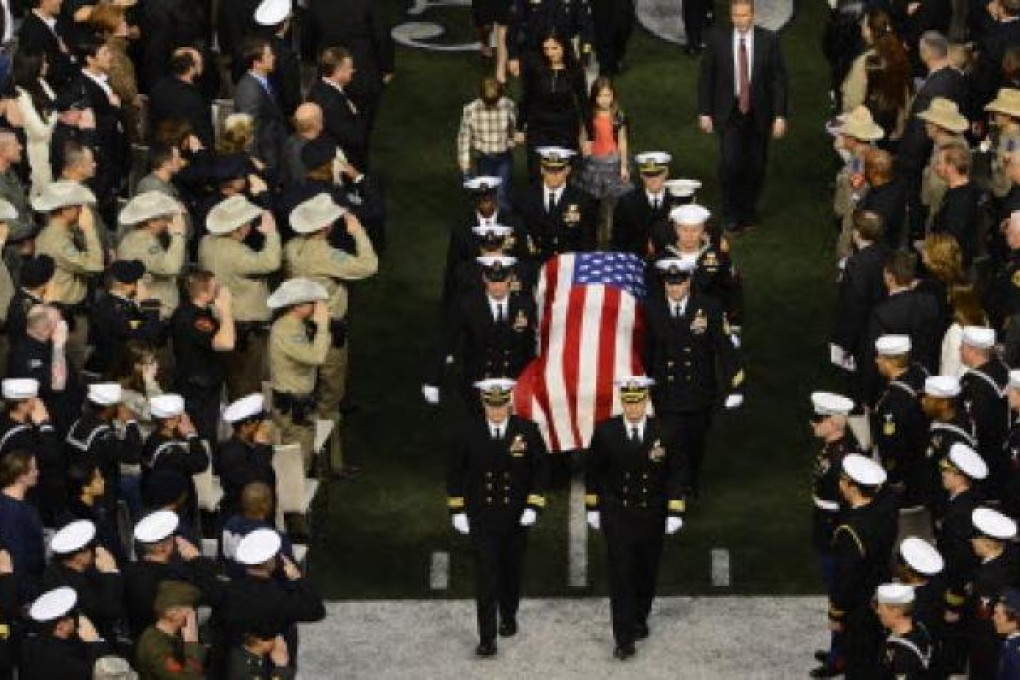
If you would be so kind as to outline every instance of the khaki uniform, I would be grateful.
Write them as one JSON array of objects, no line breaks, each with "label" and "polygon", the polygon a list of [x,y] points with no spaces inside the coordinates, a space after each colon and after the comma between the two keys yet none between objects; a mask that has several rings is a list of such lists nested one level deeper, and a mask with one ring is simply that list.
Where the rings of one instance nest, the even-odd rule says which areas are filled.
[{"label": "khaki uniform", "polygon": [[103,273],[104,267],[104,251],[96,230],[80,233],[84,238],[84,248],[80,248],[75,238],[80,236],[71,230],[50,223],[41,231],[36,240],[36,253],[48,255],[54,259],[55,269],[51,285],[53,300],[68,308],[67,314],[73,317],[73,328],[69,334],[67,346],[67,359],[73,371],[79,371],[84,367],[88,328],[87,316],[82,309],[73,309],[85,302],[89,276]]},{"label": "khaki uniform", "polygon": [[168,318],[179,305],[179,293],[178,282],[185,260],[185,239],[183,235],[171,235],[169,247],[165,249],[159,238],[144,227],[138,227],[126,233],[118,248],[118,258],[124,260],[136,259],[142,262],[146,269],[145,285],[151,298],[160,300],[161,317]]},{"label": "khaki uniform", "polygon": [[311,339],[304,321],[286,313],[273,323],[269,339],[269,355],[270,373],[273,392],[273,417],[283,443],[300,442],[304,456],[306,469],[310,469],[314,444],[314,425],[313,418],[314,394],[317,372],[324,363],[331,343],[331,334],[328,327],[316,327]]},{"label": "khaki uniform", "polygon": [[233,297],[232,309],[238,332],[238,343],[227,359],[227,385],[230,399],[235,400],[248,394],[260,391],[265,369],[266,341],[265,329],[270,319],[270,311],[266,303],[270,291],[266,276],[279,270],[281,262],[281,244],[279,232],[273,232],[266,236],[265,243],[261,251],[255,251],[228,235],[220,236],[207,235],[201,240],[198,256],[200,265],[215,274],[218,281],[229,289]]},{"label": "khaki uniform", "polygon": [[[284,267],[287,278],[302,277],[311,279],[322,285],[330,295],[328,302],[332,325],[337,326],[343,324],[347,313],[348,295],[344,282],[368,277],[378,272],[378,258],[365,231],[361,231],[355,238],[356,252],[353,256],[345,251],[331,247],[326,239],[303,236],[298,236],[289,241],[284,251]],[[316,411],[320,417],[332,420],[334,424],[330,457],[331,470],[339,472],[343,466],[342,458],[339,405],[345,395],[348,360],[348,344],[337,327],[323,364],[319,369],[316,390]]]},{"label": "khaki uniform", "polygon": [[852,246],[852,240],[851,236],[854,212],[867,191],[867,184],[858,189],[854,189],[851,183],[855,164],[860,168],[859,172],[863,173],[863,160],[855,159],[841,168],[836,177],[836,187],[833,202],[833,210],[840,223],[840,233],[837,243],[837,254],[839,258],[845,258],[851,254]]}]

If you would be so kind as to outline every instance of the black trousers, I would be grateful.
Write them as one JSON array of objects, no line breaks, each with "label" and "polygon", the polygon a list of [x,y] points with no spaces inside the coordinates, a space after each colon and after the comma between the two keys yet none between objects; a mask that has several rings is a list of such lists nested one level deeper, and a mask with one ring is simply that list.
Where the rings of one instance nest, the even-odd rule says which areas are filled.
[{"label": "black trousers", "polygon": [[765,175],[770,129],[759,129],[751,115],[741,114],[735,102],[731,115],[718,132],[720,144],[720,161],[719,172],[722,191],[722,215],[724,224],[748,225],[756,220],[757,205]]},{"label": "black trousers", "polygon": [[611,616],[614,640],[618,646],[628,646],[634,643],[636,626],[646,623],[654,597],[665,527],[665,512],[659,511],[608,508],[603,511],[601,519],[607,546],[610,589]]},{"label": "black trousers", "polygon": [[621,63],[625,55],[628,43],[632,33],[635,19],[635,11],[634,0],[591,0],[591,7],[595,32],[595,49],[601,75],[613,75],[619,73]]},{"label": "black trousers", "polygon": [[698,410],[679,412],[663,412],[659,414],[671,437],[669,444],[671,450],[678,451],[687,459],[688,485],[693,492],[700,491],[700,480],[708,434],[712,419],[712,408],[710,406]]},{"label": "black trousers", "polygon": [[191,418],[199,435],[213,446],[218,440],[218,425],[219,421],[222,390],[222,386],[200,388],[186,384],[178,385],[178,390],[185,402],[186,411]]},{"label": "black trousers", "polygon": [[845,629],[843,634],[844,656],[846,663],[846,680],[872,680],[880,676],[881,655],[883,634],[881,626],[874,611],[865,603],[850,610],[845,618]]},{"label": "black trousers", "polygon": [[708,3],[704,0],[683,0],[682,7],[682,16],[686,41],[686,46],[690,48],[699,48],[704,44],[703,37],[704,27],[707,19]]},{"label": "black trousers", "polygon": [[475,595],[478,630],[481,642],[495,641],[497,630],[497,610],[503,620],[516,618],[520,600],[522,566],[526,550],[528,529],[515,523],[511,526],[494,529],[472,525],[470,534],[475,554]]}]

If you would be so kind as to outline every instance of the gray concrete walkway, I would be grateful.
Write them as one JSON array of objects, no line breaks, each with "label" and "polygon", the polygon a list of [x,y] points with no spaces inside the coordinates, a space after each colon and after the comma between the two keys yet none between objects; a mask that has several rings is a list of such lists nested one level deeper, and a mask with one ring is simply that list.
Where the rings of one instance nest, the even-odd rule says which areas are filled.
[{"label": "gray concrete walkway", "polygon": [[613,660],[608,601],[603,599],[524,600],[519,617],[520,633],[509,640],[499,639],[499,655],[492,659],[476,659],[472,654],[476,643],[473,601],[406,601],[330,603],[326,622],[301,628],[301,678],[326,678],[395,680],[539,678],[549,679],[614,678],[705,680],[803,678],[812,666],[811,653],[824,643],[825,601],[821,598],[715,597],[711,598],[666,598],[659,600],[650,621],[651,637],[638,645],[638,655],[624,663]]}]

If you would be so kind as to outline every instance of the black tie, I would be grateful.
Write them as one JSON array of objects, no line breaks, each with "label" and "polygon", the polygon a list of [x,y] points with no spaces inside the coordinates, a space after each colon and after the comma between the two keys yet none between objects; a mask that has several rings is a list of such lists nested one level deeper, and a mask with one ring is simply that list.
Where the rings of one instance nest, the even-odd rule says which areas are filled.
[{"label": "black tie", "polygon": [[639,429],[636,427],[631,427],[631,439],[633,443],[640,443]]},{"label": "black tie", "polygon": [[682,315],[682,311],[681,306],[680,304],[676,304],[674,308],[674,318],[675,318],[679,319]]},{"label": "black tie", "polygon": [[493,428],[493,439],[497,441],[501,439],[501,428],[497,426]]},{"label": "black tie", "polygon": [[659,208],[659,197],[655,195],[652,199],[652,204],[653,210],[657,211]]},{"label": "black tie", "polygon": [[501,324],[505,323],[505,319],[503,307],[503,303],[497,303],[496,308],[496,323]]},{"label": "black tie", "polygon": [[556,206],[556,200],[554,192],[549,192],[547,202],[547,213],[551,215],[554,211]]}]

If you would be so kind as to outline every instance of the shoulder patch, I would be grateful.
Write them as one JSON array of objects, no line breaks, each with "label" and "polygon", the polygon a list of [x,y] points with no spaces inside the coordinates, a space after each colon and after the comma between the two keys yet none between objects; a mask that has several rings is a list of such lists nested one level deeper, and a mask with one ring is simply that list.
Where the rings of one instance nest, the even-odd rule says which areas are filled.
[{"label": "shoulder patch", "polygon": [[159,253],[163,250],[162,249],[158,244],[154,244],[149,247],[148,252],[149,254],[153,254],[154,255]]},{"label": "shoulder patch", "polygon": [[198,316],[193,323],[195,329],[203,333],[212,333],[215,329],[215,323],[209,317],[203,316]]},{"label": "shoulder patch", "polygon": [[332,249],[331,258],[336,261],[343,261],[351,257],[348,253],[342,250],[338,249]]}]

